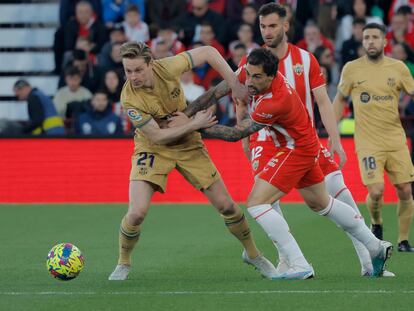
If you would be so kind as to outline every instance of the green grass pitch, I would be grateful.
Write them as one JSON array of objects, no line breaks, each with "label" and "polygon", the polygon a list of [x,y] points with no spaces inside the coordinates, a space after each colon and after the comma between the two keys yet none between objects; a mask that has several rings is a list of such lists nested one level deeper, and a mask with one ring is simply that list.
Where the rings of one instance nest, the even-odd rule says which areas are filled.
[{"label": "green grass pitch", "polygon": [[[126,205],[0,205],[0,310],[134,310],[138,311],[155,310],[210,310],[214,311],[229,310],[283,310],[411,310],[414,299],[414,255],[395,252],[387,268],[397,274],[396,278],[369,279],[361,277],[359,264],[351,243],[342,231],[328,220],[315,214],[302,205],[284,205],[283,209],[292,231],[309,261],[313,264],[316,272],[316,279],[301,281],[271,281],[262,279],[258,273],[241,261],[241,246],[227,231],[221,219],[210,205],[156,205],[152,207],[144,224],[140,242],[134,253],[132,270],[128,282],[111,282],[106,279],[115,266],[117,258],[117,237],[119,222],[126,209]],[[83,251],[86,262],[84,270],[77,279],[67,282],[58,281],[48,275],[45,265],[46,256],[51,246],[61,242],[72,242]],[[395,205],[386,205],[384,209],[385,237],[395,244],[397,239]],[[253,233],[259,247],[269,259],[275,262],[276,254],[270,242],[256,223],[249,218]],[[366,207],[360,207],[367,219]]]}]

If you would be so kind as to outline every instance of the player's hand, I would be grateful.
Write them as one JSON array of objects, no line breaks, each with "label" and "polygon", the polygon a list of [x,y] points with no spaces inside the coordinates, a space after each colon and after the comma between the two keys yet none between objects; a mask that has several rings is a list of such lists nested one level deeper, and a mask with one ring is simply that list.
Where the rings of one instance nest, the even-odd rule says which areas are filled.
[{"label": "player's hand", "polygon": [[215,104],[206,109],[206,111],[211,112],[212,115],[215,115],[216,113],[218,104]]},{"label": "player's hand", "polygon": [[196,128],[197,129],[201,129],[208,128],[218,123],[218,120],[216,120],[216,116],[212,114],[212,112],[207,110],[204,110],[197,112],[193,119],[189,122],[192,122]]},{"label": "player's hand", "polygon": [[169,118],[168,119],[168,127],[173,127],[182,125],[187,123],[190,122],[190,118],[185,114],[182,112],[178,111],[174,113],[173,113],[171,117]]},{"label": "player's hand", "polygon": [[337,154],[339,158],[339,168],[342,169],[342,168],[346,162],[347,159],[346,154],[340,142],[341,141],[332,141],[330,138],[328,141],[328,146],[332,157],[335,155],[333,154]]},{"label": "player's hand", "polygon": [[232,91],[232,95],[233,99],[236,99],[242,101],[246,101],[247,97],[248,99],[248,94],[247,87],[239,82],[237,79],[233,84],[233,85],[230,86]]},{"label": "player's hand", "polygon": [[157,120],[156,121],[158,125],[161,129],[164,129],[170,127],[168,126],[168,122],[167,120],[159,119]]}]

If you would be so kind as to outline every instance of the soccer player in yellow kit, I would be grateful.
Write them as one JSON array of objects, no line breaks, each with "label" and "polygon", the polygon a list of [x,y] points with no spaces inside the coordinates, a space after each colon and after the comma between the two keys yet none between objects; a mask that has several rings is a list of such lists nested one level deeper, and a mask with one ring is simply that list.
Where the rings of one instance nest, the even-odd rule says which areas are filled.
[{"label": "soccer player in yellow kit", "polygon": [[246,219],[242,211],[231,198],[216,168],[210,159],[199,134],[196,130],[214,125],[216,122],[210,111],[201,111],[185,124],[171,128],[159,126],[175,113],[183,111],[186,107],[184,93],[180,85],[181,74],[206,62],[219,72],[231,86],[235,96],[241,98],[247,95],[246,89],[238,82],[237,77],[215,48],[206,46],[184,52],[175,56],[153,61],[150,48],[143,43],[129,42],[121,46],[121,55],[127,80],[121,94],[121,102],[127,114],[136,128],[134,141],[135,145],[130,176],[129,195],[129,208],[121,223],[119,235],[119,261],[109,280],[126,280],[130,271],[132,250],[138,241],[141,230],[141,225],[149,209],[152,197],[155,191],[164,192],[168,175],[175,167],[189,183],[204,193],[224,219],[226,225],[231,233],[242,243],[244,250],[242,256],[245,262],[255,266],[263,276],[271,279],[276,276],[276,268],[257,250]]},{"label": "soccer player in yellow kit", "polygon": [[366,55],[354,61],[349,62],[344,66],[338,88],[338,92],[334,100],[334,105],[338,120],[342,117],[344,97],[351,96],[353,104],[355,117],[355,142],[361,175],[364,185],[368,187],[367,205],[371,215],[371,229],[378,239],[383,239],[383,234],[381,210],[384,185],[383,175],[385,170],[396,189],[399,198],[397,210],[399,226],[398,250],[402,252],[414,252],[408,241],[409,232],[414,210],[411,183],[414,179],[414,171],[406,141],[406,136],[399,117],[398,106],[401,91],[414,96],[414,81],[407,67],[403,62],[384,56],[383,50],[386,44],[385,34],[386,30],[384,26],[374,23],[366,25],[363,30],[363,45]]}]

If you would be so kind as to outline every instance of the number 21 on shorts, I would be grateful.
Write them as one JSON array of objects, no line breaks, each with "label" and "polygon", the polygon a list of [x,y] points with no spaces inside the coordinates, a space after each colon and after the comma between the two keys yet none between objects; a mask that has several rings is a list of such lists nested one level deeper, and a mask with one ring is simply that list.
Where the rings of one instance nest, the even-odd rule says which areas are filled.
[{"label": "number 21 on shorts", "polygon": [[152,168],[154,164],[155,158],[154,154],[149,153],[145,152],[140,152],[137,161],[137,165],[140,166],[144,166],[148,165]]}]

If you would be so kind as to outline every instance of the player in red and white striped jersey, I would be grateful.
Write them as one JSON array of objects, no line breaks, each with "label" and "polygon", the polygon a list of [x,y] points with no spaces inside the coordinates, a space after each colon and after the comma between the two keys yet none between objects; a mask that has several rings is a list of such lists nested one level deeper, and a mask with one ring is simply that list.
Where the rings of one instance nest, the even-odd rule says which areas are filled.
[{"label": "player in red and white striped jersey", "polygon": [[278,61],[269,49],[255,49],[249,54],[245,68],[246,76],[246,84],[252,99],[252,110],[249,116],[245,116],[237,126],[231,127],[216,125],[210,128],[204,129],[204,132],[214,137],[230,141],[236,141],[266,127],[277,146],[272,157],[258,175],[252,190],[247,201],[248,212],[261,226],[273,242],[284,255],[289,265],[285,271],[278,270],[277,278],[298,279],[304,279],[313,276],[313,269],[305,259],[296,242],[289,231],[288,225],[281,215],[273,209],[270,203],[280,199],[293,188],[297,188],[311,209],[330,219],[362,245],[368,252],[369,259],[372,263],[371,275],[376,276],[382,276],[385,262],[391,254],[392,244],[388,242],[378,240],[365,224],[362,216],[349,205],[334,198],[329,195],[325,186],[324,176],[317,160],[320,151],[320,147],[316,132],[309,115],[299,96],[282,74],[277,71]]}]

